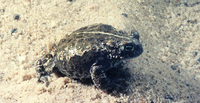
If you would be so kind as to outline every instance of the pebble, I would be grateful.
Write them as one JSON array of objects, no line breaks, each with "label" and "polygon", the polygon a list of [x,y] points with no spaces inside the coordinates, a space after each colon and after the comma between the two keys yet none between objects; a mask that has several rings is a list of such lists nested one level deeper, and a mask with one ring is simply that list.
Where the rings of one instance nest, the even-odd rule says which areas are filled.
[{"label": "pebble", "polygon": [[20,19],[20,15],[16,14],[13,16],[14,20],[19,20]]},{"label": "pebble", "polygon": [[5,10],[6,9],[0,9],[0,12],[3,12],[4,14]]},{"label": "pebble", "polygon": [[169,95],[165,95],[165,99],[175,100],[173,99],[175,98]]},{"label": "pebble", "polygon": [[176,70],[178,68],[176,66],[172,65],[171,66],[172,70]]},{"label": "pebble", "polygon": [[197,60],[198,63],[200,63],[200,56]]},{"label": "pebble", "polygon": [[187,23],[196,24],[197,24],[197,19],[193,20],[187,20]]},{"label": "pebble", "polygon": [[150,103],[154,103],[155,102],[151,99],[150,98]]},{"label": "pebble", "polygon": [[189,87],[191,85],[188,83],[186,83],[186,86]]},{"label": "pebble", "polygon": [[178,69],[178,73],[181,73],[180,69]]},{"label": "pebble", "polygon": [[198,55],[198,52],[194,52],[194,57]]},{"label": "pebble", "polygon": [[17,31],[17,28],[13,28],[11,31],[11,34]]},{"label": "pebble", "polygon": [[129,16],[125,13],[122,13],[123,16],[127,17]]}]

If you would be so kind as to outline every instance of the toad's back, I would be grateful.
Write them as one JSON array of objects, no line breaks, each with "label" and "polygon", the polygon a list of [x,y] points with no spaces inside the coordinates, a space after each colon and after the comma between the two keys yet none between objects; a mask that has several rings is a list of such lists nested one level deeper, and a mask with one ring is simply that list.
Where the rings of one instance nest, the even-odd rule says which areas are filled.
[{"label": "toad's back", "polygon": [[[111,43],[118,44],[125,42],[124,41],[128,42],[132,42],[131,38],[127,34],[116,31],[116,29],[109,25],[101,24],[97,24],[99,25],[93,25],[81,28],[73,32],[71,33],[73,34],[68,35],[63,39],[61,39],[56,49],[57,49],[57,53],[61,52],[65,52],[67,57],[66,58],[70,59],[71,57],[72,56],[77,55],[81,56],[86,52],[87,52],[91,50],[103,50],[110,49],[107,47],[109,46],[113,46],[112,45]],[[106,43],[108,46],[105,46]]]}]

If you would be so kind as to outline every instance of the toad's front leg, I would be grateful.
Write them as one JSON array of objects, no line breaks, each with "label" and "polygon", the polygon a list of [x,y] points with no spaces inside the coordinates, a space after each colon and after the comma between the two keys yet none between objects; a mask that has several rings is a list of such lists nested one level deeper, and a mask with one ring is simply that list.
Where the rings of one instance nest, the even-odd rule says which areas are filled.
[{"label": "toad's front leg", "polygon": [[104,90],[109,93],[112,93],[114,91],[118,91],[122,89],[123,89],[122,85],[119,84],[115,81],[118,79],[119,79],[121,78],[117,78],[114,80],[113,80],[109,78],[108,77],[106,74],[106,72],[110,69],[111,69],[112,66],[109,61],[103,60],[105,61],[98,61],[92,65],[90,71],[92,80],[95,86],[100,89]]}]

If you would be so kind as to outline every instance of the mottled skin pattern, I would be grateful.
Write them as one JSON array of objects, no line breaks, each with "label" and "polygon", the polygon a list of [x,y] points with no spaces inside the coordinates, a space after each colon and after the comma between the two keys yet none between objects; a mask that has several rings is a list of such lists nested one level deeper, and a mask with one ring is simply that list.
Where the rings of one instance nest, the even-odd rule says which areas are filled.
[{"label": "mottled skin pattern", "polygon": [[116,82],[120,82],[120,78],[113,80],[108,78],[106,72],[112,68],[118,68],[121,63],[124,59],[133,58],[139,56],[143,51],[142,45],[139,41],[139,34],[135,31],[133,31],[129,34],[123,31],[118,31],[110,25],[102,24],[96,24],[88,26],[79,29],[66,36],[64,39],[61,39],[56,48],[55,55],[49,54],[42,57],[37,63],[37,68],[36,68],[38,75],[40,81],[48,81],[48,77],[52,72],[54,67],[60,72],[68,77],[82,81],[89,79],[91,79],[96,87],[105,90],[111,90],[111,92],[113,88],[124,88]]}]

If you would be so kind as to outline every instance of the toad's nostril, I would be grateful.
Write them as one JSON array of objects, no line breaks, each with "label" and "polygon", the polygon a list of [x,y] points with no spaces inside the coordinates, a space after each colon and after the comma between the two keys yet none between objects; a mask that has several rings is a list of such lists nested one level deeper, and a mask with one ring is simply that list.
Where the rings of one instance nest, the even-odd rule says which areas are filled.
[{"label": "toad's nostril", "polygon": [[132,30],[131,33],[131,34],[133,37],[134,38],[138,39],[139,41],[140,36],[139,38],[139,34],[136,30]]}]

